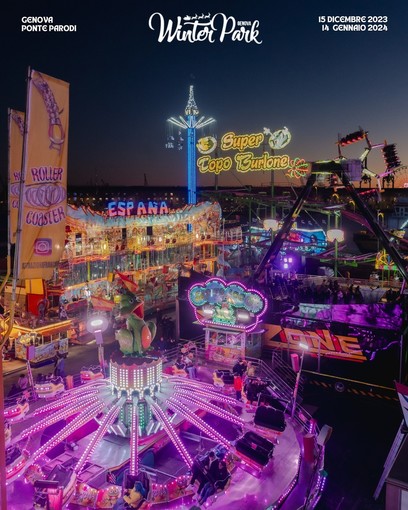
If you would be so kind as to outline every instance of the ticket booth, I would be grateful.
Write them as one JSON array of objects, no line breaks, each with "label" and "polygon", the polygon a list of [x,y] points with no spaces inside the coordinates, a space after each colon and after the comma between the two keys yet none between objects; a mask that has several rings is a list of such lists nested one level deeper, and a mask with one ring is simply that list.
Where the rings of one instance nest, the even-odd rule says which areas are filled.
[{"label": "ticket booth", "polygon": [[233,366],[239,358],[244,358],[249,357],[256,358],[260,358],[261,354],[262,338],[263,329],[258,329],[254,331],[250,332],[235,329],[231,327],[227,328],[215,327],[204,327],[205,335],[205,354],[208,361],[225,364]]}]

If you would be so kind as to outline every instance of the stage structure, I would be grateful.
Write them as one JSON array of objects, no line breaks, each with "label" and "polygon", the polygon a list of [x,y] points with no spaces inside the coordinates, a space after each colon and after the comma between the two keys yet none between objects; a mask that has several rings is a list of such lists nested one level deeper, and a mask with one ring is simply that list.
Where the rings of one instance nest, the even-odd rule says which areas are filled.
[{"label": "stage structure", "polygon": [[[189,96],[185,111],[185,116],[170,117],[167,122],[171,125],[175,126],[182,130],[187,130],[187,175],[188,197],[188,204],[197,204],[197,189],[196,166],[196,131],[215,122],[213,118],[198,117],[199,111],[194,96],[194,88],[191,84],[189,91]],[[167,140],[166,148],[176,148],[180,151],[183,147],[184,140],[179,130],[177,138],[170,133]]]}]

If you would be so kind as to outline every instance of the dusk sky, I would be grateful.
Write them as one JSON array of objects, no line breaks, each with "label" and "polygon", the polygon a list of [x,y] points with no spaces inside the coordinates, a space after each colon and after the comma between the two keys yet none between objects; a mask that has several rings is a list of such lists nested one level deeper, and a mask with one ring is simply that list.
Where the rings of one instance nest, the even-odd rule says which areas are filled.
[{"label": "dusk sky", "polygon": [[[293,140],[282,152],[311,161],[336,157],[338,132],[344,135],[358,130],[359,126],[368,131],[371,143],[396,143],[401,163],[408,164],[407,86],[408,78],[408,6],[405,0],[381,1],[377,0],[333,2],[320,0],[279,2],[273,0],[198,2],[184,1],[114,2],[86,0],[82,2],[35,2],[21,1],[10,4],[2,22],[1,39],[0,150],[1,177],[6,180],[7,158],[7,107],[25,111],[27,67],[32,68],[70,83],[70,114],[68,184],[84,184],[101,179],[112,185],[142,185],[146,173],[149,185],[186,185],[186,150],[166,150],[166,118],[183,114],[190,84],[195,85],[195,98],[201,115],[214,117],[217,121],[215,128],[218,137],[231,130],[238,134],[262,132],[265,126],[273,131],[288,126]],[[180,17],[222,13],[239,21],[259,21],[257,40],[263,43],[232,41],[230,34],[220,43],[221,15],[218,19],[214,41],[180,42],[158,42],[158,17],[154,19],[155,32],[148,27],[150,15],[160,12],[166,21]],[[22,32],[22,16],[53,16],[53,25],[76,25],[76,32]],[[334,26],[342,23],[328,23],[329,31],[323,31],[318,16],[353,16],[366,16],[365,31],[349,32],[334,31]],[[233,170],[220,174],[219,185],[266,184],[271,179],[268,172],[240,174]],[[385,170],[380,150],[375,148],[369,157],[369,168],[378,173]],[[364,143],[343,150],[346,157],[354,157],[363,153]],[[213,184],[214,175],[198,177],[199,184]],[[388,17],[386,22],[368,22],[370,17]],[[402,171],[400,183],[408,182],[408,172]],[[382,31],[369,31],[369,25],[381,25]],[[287,182],[281,171],[276,178],[276,182]]]}]

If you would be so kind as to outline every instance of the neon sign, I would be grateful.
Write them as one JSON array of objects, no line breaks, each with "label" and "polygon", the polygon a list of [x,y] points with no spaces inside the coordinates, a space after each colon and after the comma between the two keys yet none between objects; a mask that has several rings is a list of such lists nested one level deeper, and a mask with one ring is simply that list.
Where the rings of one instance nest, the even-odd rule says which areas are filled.
[{"label": "neon sign", "polygon": [[214,173],[217,175],[223,172],[230,171],[233,167],[235,161],[235,169],[242,173],[262,171],[282,170],[287,171],[287,176],[299,178],[305,176],[308,171],[309,164],[302,158],[297,157],[292,158],[288,155],[277,155],[264,152],[259,157],[247,149],[259,149],[265,142],[265,136],[269,134],[268,143],[273,150],[282,149],[291,141],[291,135],[289,131],[286,127],[272,133],[269,128],[264,128],[263,133],[255,133],[238,135],[233,132],[228,132],[222,136],[220,144],[220,149],[224,151],[234,150],[238,151],[233,158],[229,156],[213,158],[209,155],[214,149],[209,150],[208,143],[208,137],[198,140],[197,147],[202,156],[198,158],[197,165],[200,173]]},{"label": "neon sign", "polygon": [[205,136],[207,137],[200,138],[197,143],[196,146],[198,150],[201,154],[209,154],[215,150],[217,146],[217,141],[215,137],[209,136]]},{"label": "neon sign", "polygon": [[137,205],[132,201],[113,201],[108,203],[108,213],[109,217],[122,216],[133,216],[156,215],[164,215],[170,213],[166,202],[164,201],[159,202],[151,201],[146,203],[142,202],[138,202]]},{"label": "neon sign", "polygon": [[189,302],[193,306],[197,320],[204,325],[221,325],[241,329],[249,332],[255,329],[261,317],[265,313],[267,306],[267,300],[261,293],[253,289],[249,289],[237,281],[228,283],[218,278],[212,278],[201,284],[197,284],[191,287],[188,294]]},{"label": "neon sign", "polygon": [[299,347],[299,343],[305,343],[309,348],[307,352],[313,356],[319,356],[319,352],[322,357],[336,358],[350,361],[361,362],[367,361],[367,358],[363,351],[358,338],[353,336],[335,335],[326,329],[312,330],[301,330],[272,325],[272,329],[274,329],[274,333],[272,337],[266,341],[268,347],[282,348],[282,344],[286,344],[289,349],[301,352],[303,350]]}]

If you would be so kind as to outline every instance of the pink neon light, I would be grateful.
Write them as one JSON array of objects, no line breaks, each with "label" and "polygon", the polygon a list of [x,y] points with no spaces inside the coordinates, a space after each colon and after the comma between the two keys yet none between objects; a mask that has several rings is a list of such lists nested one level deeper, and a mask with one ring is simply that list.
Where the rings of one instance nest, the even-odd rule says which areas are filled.
[{"label": "pink neon light", "polygon": [[220,393],[220,390],[217,390],[214,386],[214,385],[207,383],[203,383],[190,379],[181,379],[180,377],[174,376],[169,376],[168,379],[170,380],[171,384],[181,384],[185,386],[192,387],[204,388],[209,390],[215,393]]},{"label": "pink neon light", "polygon": [[100,403],[90,407],[78,416],[61,430],[58,435],[48,441],[33,454],[32,461],[33,463],[37,461],[40,457],[44,455],[51,449],[67,437],[76,430],[87,422],[94,418],[104,407],[104,403]]},{"label": "pink neon light", "polygon": [[[210,392],[206,390],[200,390],[200,388],[194,388],[194,393],[200,394],[208,400],[212,399],[217,401],[221,401],[232,405],[236,405],[239,404],[236,400],[229,396],[214,392]],[[184,390],[191,389],[181,384],[175,384],[174,387],[175,390],[180,389],[180,390]]]},{"label": "pink neon light", "polygon": [[93,388],[91,384],[80,388],[75,388],[67,391],[56,401],[43,406],[34,411],[33,416],[37,416],[38,415],[49,411],[55,409],[65,406],[67,402],[73,401],[79,398],[78,396],[84,396],[88,394],[90,395],[99,393],[100,389],[96,388]]},{"label": "pink neon light", "polygon": [[193,462],[189,454],[184,445],[176,433],[171,423],[166,415],[162,410],[151,398],[146,396],[145,398],[149,404],[154,410],[156,416],[162,424],[164,428],[170,437],[170,438],[182,457],[185,463],[190,467],[192,466]]},{"label": "pink neon light", "polygon": [[105,434],[107,430],[116,418],[120,411],[120,409],[125,401],[125,396],[118,400],[114,405],[104,417],[101,424],[94,434],[91,440],[88,444],[86,448],[78,462],[74,470],[75,473],[80,474],[85,464],[88,459],[93,453],[99,441]]},{"label": "pink neon light", "polygon": [[139,441],[138,424],[138,401],[134,397],[133,402],[131,420],[131,439],[130,443],[131,449],[130,468],[129,470],[130,474],[134,476],[138,473],[139,469],[138,462],[138,445]]},{"label": "pink neon light", "polygon": [[202,430],[213,439],[221,442],[228,448],[230,448],[230,443],[220,434],[213,428],[205,422],[201,418],[197,416],[186,406],[179,401],[177,401],[173,398],[169,398],[166,402],[166,404],[173,408],[176,411],[186,417],[189,421]]},{"label": "pink neon light", "polygon": [[186,392],[181,391],[177,391],[174,395],[176,397],[180,397],[188,402],[196,405],[202,409],[219,416],[231,422],[242,426],[246,425],[245,421],[226,410],[222,410],[213,404],[204,401],[205,397],[201,398],[195,395],[191,395]]},{"label": "pink neon light", "polygon": [[24,430],[22,432],[20,435],[19,440],[23,439],[31,435],[36,433],[54,423],[56,423],[62,419],[73,414],[75,414],[85,409],[90,405],[98,402],[98,397],[92,397],[81,401],[80,406],[77,401],[50,416],[43,419]]}]

